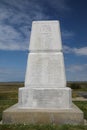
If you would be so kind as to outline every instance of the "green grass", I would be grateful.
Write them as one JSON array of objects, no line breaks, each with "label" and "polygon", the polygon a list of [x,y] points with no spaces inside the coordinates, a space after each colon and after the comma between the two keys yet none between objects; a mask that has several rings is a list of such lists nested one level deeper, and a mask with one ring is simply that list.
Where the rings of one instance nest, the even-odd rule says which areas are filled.
[{"label": "green grass", "polygon": [[0,100],[0,120],[2,120],[2,114],[3,110],[4,110],[10,106],[16,103],[18,101],[16,99],[10,100],[6,99],[8,100]]},{"label": "green grass", "polygon": [[87,121],[87,101],[76,101],[74,102],[84,113],[84,117]]},{"label": "green grass", "polygon": [[4,83],[0,83],[0,121],[2,118],[2,114],[3,110],[4,110],[14,104],[17,103],[18,99],[18,88],[23,86],[23,83],[6,83],[8,84]]},{"label": "green grass", "polygon": [[46,125],[28,125],[20,124],[18,125],[0,125],[0,130],[87,130],[87,126],[83,126],[79,125],[75,126],[71,125],[50,125],[52,124]]}]

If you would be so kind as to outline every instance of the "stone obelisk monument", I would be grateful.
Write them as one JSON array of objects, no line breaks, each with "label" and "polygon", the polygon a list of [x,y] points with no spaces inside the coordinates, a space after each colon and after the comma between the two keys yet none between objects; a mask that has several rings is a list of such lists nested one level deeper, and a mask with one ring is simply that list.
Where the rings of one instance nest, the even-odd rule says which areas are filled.
[{"label": "stone obelisk monument", "polygon": [[27,66],[26,74],[25,79],[25,87],[19,89],[19,107],[24,108],[45,108],[43,109],[49,108],[62,109],[67,109],[71,108],[72,103],[71,98],[71,89],[66,87],[66,81],[65,72],[63,55],[62,48],[61,38],[60,33],[60,29],[59,22],[57,21],[36,21],[38,22],[33,22],[32,27],[30,43],[29,50]]},{"label": "stone obelisk monument", "polygon": [[19,95],[18,104],[15,105],[9,108],[3,112],[3,123],[27,123],[34,124],[43,123],[47,124],[51,123],[60,124],[82,124],[83,122],[83,112],[76,107],[76,106],[72,104],[71,93],[71,89],[67,87],[66,86],[66,80],[64,63],[61,40],[60,29],[59,21],[34,21],[32,25],[32,28],[30,41],[28,58],[27,65],[25,80],[25,87],[19,89]]}]

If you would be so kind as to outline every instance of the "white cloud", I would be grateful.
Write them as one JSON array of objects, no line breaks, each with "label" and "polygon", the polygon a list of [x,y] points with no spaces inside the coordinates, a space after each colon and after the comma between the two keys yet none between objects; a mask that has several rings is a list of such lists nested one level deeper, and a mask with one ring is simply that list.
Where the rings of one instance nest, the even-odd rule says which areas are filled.
[{"label": "white cloud", "polygon": [[66,70],[72,72],[77,72],[75,73],[80,72],[86,70],[87,70],[87,64],[81,64],[83,65],[79,64],[74,65],[68,66]]},{"label": "white cloud", "polygon": [[80,55],[87,55],[87,47],[83,47],[81,48],[74,48],[74,50],[75,54]]},{"label": "white cloud", "polygon": [[32,10],[33,12],[35,8],[40,11],[43,11],[47,9],[44,7],[48,6],[46,7],[50,6],[52,8],[50,9],[55,9],[57,11],[62,11],[69,10],[70,9],[67,3],[68,3],[69,0],[64,1],[66,0],[50,0],[52,1],[48,0],[30,0],[32,1],[28,0],[23,1],[25,0],[7,0],[9,1],[3,0],[4,1],[10,5],[16,7],[14,8],[18,9],[22,11],[25,10],[25,12],[27,8],[31,10],[30,11]]},{"label": "white cloud", "polygon": [[72,53],[72,48],[68,47],[70,46],[63,45],[63,49],[64,53]]},{"label": "white cloud", "polygon": [[27,48],[27,44],[24,44],[27,42],[22,41],[23,39],[21,33],[20,34],[17,30],[10,26],[6,25],[0,25],[0,49],[3,50],[25,50]]},{"label": "white cloud", "polygon": [[64,45],[63,47],[63,51],[66,53],[73,53],[79,56],[83,55],[87,55],[87,47],[77,48],[72,48],[68,46]]},{"label": "white cloud", "polygon": [[87,81],[87,64],[72,64],[74,65],[70,65],[66,68],[67,78],[68,81],[72,80],[73,81]]}]

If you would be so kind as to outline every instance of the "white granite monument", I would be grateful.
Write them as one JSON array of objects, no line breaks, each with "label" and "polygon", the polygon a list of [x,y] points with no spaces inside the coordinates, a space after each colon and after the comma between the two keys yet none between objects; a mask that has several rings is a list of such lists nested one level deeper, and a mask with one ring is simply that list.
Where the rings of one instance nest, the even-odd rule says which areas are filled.
[{"label": "white granite monument", "polygon": [[51,123],[60,124],[83,124],[83,112],[73,104],[72,105],[71,93],[71,89],[67,87],[66,86],[66,80],[63,56],[61,38],[59,21],[34,21],[32,25],[32,29],[31,34],[30,43],[28,56],[26,73],[25,80],[25,87],[21,88],[19,88],[19,93],[18,104],[15,105],[7,109],[3,112],[3,123],[10,123],[10,124],[14,123],[18,123],[39,124],[47,124]]},{"label": "white granite monument", "polygon": [[27,65],[27,67],[25,79],[25,87],[19,89],[19,107],[22,108],[28,109],[31,108],[45,108],[53,108],[60,109],[65,108],[70,109],[72,104],[71,97],[71,89],[67,87],[66,86],[66,79],[65,74],[64,61],[63,56],[61,39],[60,32],[60,28],[59,21],[36,21],[38,22],[33,22],[32,27],[30,43],[29,50]]}]

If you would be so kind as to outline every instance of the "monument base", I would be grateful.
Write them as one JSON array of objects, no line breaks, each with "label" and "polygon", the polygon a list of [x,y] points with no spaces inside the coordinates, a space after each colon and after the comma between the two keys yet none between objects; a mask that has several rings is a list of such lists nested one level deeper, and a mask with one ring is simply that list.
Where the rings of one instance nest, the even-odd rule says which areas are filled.
[{"label": "monument base", "polygon": [[51,124],[49,123],[54,124],[75,124],[73,125],[79,124],[83,124],[84,122],[83,112],[77,107],[73,104],[72,103],[72,108],[70,109],[20,109],[18,108],[18,104],[15,105],[7,109],[3,112],[3,119],[2,119],[4,124],[19,124],[17,123],[23,124],[21,123],[25,124],[23,123],[28,124]]},{"label": "monument base", "polygon": [[55,109],[70,109],[72,106],[71,90],[71,89],[67,87],[63,88],[52,88],[54,87],[50,88],[34,88],[22,87],[24,88],[19,88],[19,96],[18,100],[19,98],[18,105],[19,103],[19,108],[28,109],[39,109],[43,108],[50,109],[52,108],[53,109],[57,108]]}]

